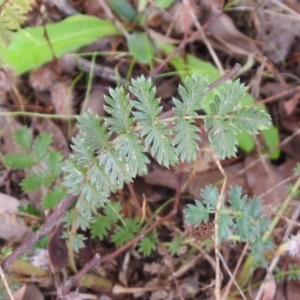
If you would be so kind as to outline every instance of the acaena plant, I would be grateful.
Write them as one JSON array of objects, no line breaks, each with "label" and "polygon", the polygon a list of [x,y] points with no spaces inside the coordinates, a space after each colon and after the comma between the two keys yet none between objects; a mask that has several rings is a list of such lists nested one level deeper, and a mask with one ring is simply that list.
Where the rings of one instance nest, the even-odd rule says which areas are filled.
[{"label": "acaena plant", "polygon": [[[110,194],[123,187],[125,183],[130,182],[138,175],[146,174],[149,161],[148,151],[162,166],[169,167],[184,161],[194,161],[201,144],[199,135],[200,129],[194,122],[199,119],[204,122],[211,146],[218,160],[236,155],[237,147],[236,132],[240,131],[255,134],[260,130],[270,127],[270,116],[264,111],[256,107],[241,107],[240,102],[246,91],[245,86],[238,81],[227,81],[218,90],[214,90],[214,97],[209,106],[210,112],[205,115],[200,115],[206,95],[210,90],[206,77],[194,75],[186,78],[183,86],[179,86],[178,93],[181,99],[173,98],[174,107],[172,115],[165,118],[160,105],[160,99],[155,97],[156,90],[151,81],[141,77],[132,81],[129,89],[131,97],[122,86],[109,90],[109,96],[105,97],[106,103],[105,110],[110,116],[103,120],[89,112],[78,117],[79,133],[72,140],[73,155],[64,162],[62,169],[64,171],[63,188],[57,180],[62,162],[62,156],[56,151],[48,149],[52,138],[44,132],[34,139],[29,129],[24,127],[14,133],[15,142],[23,149],[23,153],[12,153],[5,156],[4,162],[7,167],[32,170],[21,183],[24,192],[50,186],[44,196],[43,205],[45,209],[51,209],[66,193],[78,196],[76,203],[67,213],[64,218],[65,226],[65,236],[76,251],[84,246],[84,235],[76,233],[78,229],[90,229],[93,236],[103,239],[114,225],[114,230],[111,239],[118,247],[129,241],[144,228],[141,222],[135,219],[123,219],[119,203],[109,203]],[[236,240],[250,242],[255,253],[259,253],[269,245],[259,238],[269,222],[263,216],[260,201],[255,198],[248,200],[246,196],[242,196],[241,187],[231,187],[228,204],[222,201],[217,215],[220,193],[214,186],[207,186],[201,193],[203,201],[196,200],[194,205],[189,205],[184,212],[186,224],[197,228],[200,224],[205,223],[215,214],[220,241],[232,238]],[[154,248],[158,233],[154,230],[139,242],[139,250],[145,255],[149,255]],[[171,254],[177,254],[181,244],[175,239],[170,245]],[[99,208],[104,208],[100,215]]]},{"label": "acaena plant", "polygon": [[[151,80],[146,80],[143,76],[131,82],[129,89],[134,99],[121,87],[109,90],[110,95],[105,98],[106,102],[105,110],[112,117],[101,120],[90,112],[78,117],[79,134],[71,140],[74,153],[65,163],[63,170],[65,174],[63,184],[67,189],[67,193],[79,196],[75,206],[65,218],[67,233],[74,225],[84,230],[91,227],[98,209],[107,205],[111,193],[122,187],[125,183],[130,182],[138,175],[147,174],[148,152],[163,166],[168,167],[183,161],[194,161],[199,150],[199,127],[195,125],[195,120],[203,120],[213,150],[219,159],[235,156],[237,149],[237,142],[235,135],[237,131],[247,132],[253,134],[270,126],[270,116],[264,111],[256,107],[241,107],[239,104],[246,91],[245,86],[238,81],[230,81],[225,83],[216,91],[213,99],[210,104],[210,112],[206,115],[200,115],[203,101],[209,89],[206,77],[194,75],[186,78],[183,86],[180,85],[178,91],[181,99],[173,98],[174,107],[173,116],[166,118],[161,117],[162,108],[159,99],[155,97],[156,90],[153,86]],[[261,210],[259,202],[255,199],[246,204],[247,198],[242,197],[240,189],[236,187],[231,190],[229,197],[233,208],[230,213],[222,213],[219,222],[223,225],[220,234],[221,239],[226,239],[232,233],[230,227],[235,227],[242,240],[248,240],[255,242],[260,233],[260,229],[266,228],[263,223],[258,217]],[[215,210],[218,197],[217,190],[208,186],[202,193],[208,196],[205,199],[205,207],[199,202],[191,206],[185,211],[186,223],[195,226],[199,225],[202,221],[207,221],[207,216]],[[78,249],[83,246],[84,235],[77,234],[73,239],[74,248]],[[261,222],[261,226],[257,230],[257,222]]]}]

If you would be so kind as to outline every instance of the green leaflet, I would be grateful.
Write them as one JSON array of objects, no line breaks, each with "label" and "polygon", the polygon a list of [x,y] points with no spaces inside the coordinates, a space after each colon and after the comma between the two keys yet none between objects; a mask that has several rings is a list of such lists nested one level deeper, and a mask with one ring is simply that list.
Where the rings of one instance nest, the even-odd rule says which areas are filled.
[{"label": "green leaflet", "polygon": [[[68,52],[76,50],[81,47],[89,44],[102,37],[118,34],[118,30],[112,22],[94,17],[83,15],[76,15],[54,24],[47,24],[46,27],[48,36],[56,58]],[[18,75],[37,68],[53,59],[51,49],[44,35],[44,28],[41,26],[33,28],[29,27],[23,30],[19,30],[14,36],[13,42],[5,49],[3,49],[3,61],[14,69]]]}]

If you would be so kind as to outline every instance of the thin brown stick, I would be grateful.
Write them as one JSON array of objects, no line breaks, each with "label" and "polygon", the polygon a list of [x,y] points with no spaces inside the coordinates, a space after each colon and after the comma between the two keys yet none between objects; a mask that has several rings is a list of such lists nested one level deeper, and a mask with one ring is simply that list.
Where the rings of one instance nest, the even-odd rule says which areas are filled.
[{"label": "thin brown stick", "polygon": [[52,228],[56,225],[59,220],[77,199],[78,196],[68,195],[59,203],[53,212],[48,218],[46,222],[42,225],[40,229],[29,237],[26,241],[13,251],[7,258],[3,260],[1,266],[4,271],[18,258],[23,254],[32,248],[32,247],[40,238],[44,236],[51,231]]}]

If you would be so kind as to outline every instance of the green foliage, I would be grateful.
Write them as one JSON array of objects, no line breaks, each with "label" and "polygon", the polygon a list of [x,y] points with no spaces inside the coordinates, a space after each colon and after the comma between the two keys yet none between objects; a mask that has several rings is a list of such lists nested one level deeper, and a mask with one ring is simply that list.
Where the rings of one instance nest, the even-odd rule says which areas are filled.
[{"label": "green foliage", "polygon": [[[253,134],[270,126],[270,117],[258,108],[240,106],[240,101],[245,93],[245,87],[237,81],[225,83],[210,103],[210,113],[204,116],[198,114],[203,108],[208,89],[206,77],[194,75],[186,78],[183,85],[178,87],[180,99],[174,98],[174,116],[167,119],[158,118],[163,110],[159,99],[155,97],[156,90],[151,81],[141,77],[133,80],[128,88],[135,98],[132,100],[122,87],[109,90],[109,96],[105,97],[106,102],[105,111],[112,116],[101,121],[89,111],[78,117],[79,133],[72,140],[73,155],[62,164],[62,155],[50,148],[52,140],[50,135],[43,133],[34,138],[28,128],[23,127],[14,133],[14,139],[21,149],[22,153],[12,153],[4,156],[5,166],[23,169],[34,167],[33,171],[20,183],[25,192],[47,187],[47,192],[42,200],[45,209],[52,209],[66,193],[78,195],[78,200],[74,207],[64,216],[65,228],[64,237],[69,238],[69,232],[74,225],[83,230],[91,229],[92,236],[101,240],[108,238],[118,247],[122,246],[142,230],[142,225],[139,219],[122,218],[120,202],[109,202],[108,198],[111,194],[138,175],[147,174],[148,152],[163,166],[168,167],[182,161],[195,161],[199,145],[199,130],[195,120],[203,120],[213,148],[220,158],[235,156],[237,143],[236,132],[242,130]],[[249,241],[257,253],[270,246],[259,238],[268,225],[262,213],[260,201],[255,198],[249,200],[242,195],[240,187],[233,187],[229,193],[229,208],[223,205],[219,218],[219,230],[220,240],[226,240],[236,233],[241,241]],[[217,188],[209,186],[201,191],[202,201],[196,200],[194,205],[189,205],[185,212],[185,222],[192,226],[197,226],[202,222],[206,222],[215,211],[219,195]],[[157,248],[157,233],[155,229],[138,243],[138,249],[145,257]],[[175,237],[168,245],[171,255],[178,255],[182,249],[184,237]],[[71,237],[75,252],[84,246],[84,235],[76,234]],[[65,173],[62,186],[54,185],[62,169]]]},{"label": "green foliage", "polygon": [[182,248],[184,245],[184,236],[181,234],[177,234],[167,246],[171,256],[180,255],[182,250]]},{"label": "green foliage", "polygon": [[2,0],[0,3],[0,41],[1,49],[3,45],[4,46],[8,46],[13,39],[13,35],[12,31],[19,29],[21,25],[26,19],[26,15],[31,9],[31,5],[33,2],[33,0],[22,0],[6,1]]},{"label": "green foliage", "polygon": [[117,247],[124,245],[124,244],[132,239],[139,230],[140,229],[140,225],[139,220],[135,219],[127,218],[128,219],[124,219],[124,223],[122,227],[118,227],[113,234],[111,240],[115,243]]},{"label": "green foliage", "polygon": [[[178,54],[173,57],[170,61],[170,63],[175,69],[181,77],[183,81],[186,75],[195,73],[199,76],[208,76],[208,82],[211,83],[220,78],[218,69],[212,64],[202,60],[191,54],[187,54],[184,58]],[[262,131],[262,134],[267,147],[270,150],[270,159],[277,159],[280,155],[280,151],[278,146],[280,141],[277,127],[271,125],[267,130]],[[251,152],[255,146],[254,141],[250,134],[243,132],[244,133],[238,132],[235,137],[237,139],[239,147],[246,152]],[[175,46],[168,44],[160,39],[155,40],[155,44],[159,50],[163,52],[166,56],[170,55],[175,50]],[[214,98],[215,90],[208,92],[206,99],[203,102],[204,110],[207,114],[210,111],[209,104]],[[240,101],[240,105],[243,107],[255,104],[255,100],[248,92]],[[260,104],[259,109],[266,111],[266,107]]]},{"label": "green foliage", "polygon": [[[210,103],[211,111],[208,116],[198,116],[199,111],[203,108],[203,102],[207,93],[207,78],[194,75],[184,80],[184,86],[179,86],[179,94],[181,99],[174,98],[174,117],[167,120],[158,119],[162,109],[159,99],[155,97],[156,91],[151,82],[142,76],[134,80],[128,89],[136,97],[132,101],[121,86],[109,91],[109,96],[105,97],[106,103],[105,109],[112,117],[101,122],[98,117],[88,112],[78,118],[79,133],[73,140],[72,148],[75,152],[65,163],[63,168],[65,175],[63,184],[67,189],[67,193],[80,195],[76,206],[77,214],[69,214],[67,219],[67,227],[71,225],[75,218],[76,225],[82,229],[91,228],[93,236],[102,240],[112,231],[111,239],[117,246],[121,246],[132,238],[141,229],[137,220],[131,219],[112,219],[112,215],[107,215],[106,209],[110,193],[123,186],[125,182],[130,182],[137,175],[144,175],[147,171],[146,165],[149,161],[145,153],[150,152],[157,160],[161,164],[168,167],[182,161],[195,161],[199,138],[199,130],[195,123],[195,119],[203,119],[215,152],[222,158],[230,157],[235,155],[237,142],[235,135],[237,130],[244,130],[250,133],[257,133],[259,128],[267,128],[270,124],[270,118],[266,113],[257,108],[242,107],[238,104],[245,93],[245,87],[237,81],[225,83]],[[260,203],[253,198],[240,212],[235,201],[243,201],[247,198],[239,198],[238,190],[234,188],[231,192],[233,210],[236,214],[234,224],[231,215],[222,211],[220,217],[220,239],[226,239],[232,235],[232,231],[237,225],[237,232],[242,240],[249,240],[253,242],[261,231],[256,227],[258,218],[255,219]],[[219,194],[217,188],[209,187],[202,191],[203,203],[198,200],[186,210],[186,219],[188,224],[195,226],[200,223],[208,220],[210,214],[214,212]],[[138,246],[143,253],[149,253],[150,249],[154,249],[154,236],[150,236]],[[97,217],[92,218],[99,207],[104,207],[104,213]],[[170,130],[169,122],[174,125]],[[251,124],[254,119],[256,124]],[[171,252],[175,253],[175,247]]]},{"label": "green foliage", "polygon": [[[44,25],[27,28],[18,31],[14,34],[12,43],[7,47],[1,50],[3,57],[3,61],[8,65],[19,75],[31,70],[35,69],[52,60],[54,55],[58,58],[66,53],[74,51],[83,46],[88,45],[102,37],[120,34],[115,25],[110,21],[101,19],[91,16],[79,14],[69,17],[57,23],[47,24],[47,35],[51,44],[51,48],[48,41],[44,36]],[[17,1],[8,1],[12,3]],[[21,0],[25,2],[29,0]]]},{"label": "green foliage", "polygon": [[157,241],[157,232],[158,231],[154,230],[153,231],[142,239],[138,244],[138,251],[144,255],[142,256],[148,256],[156,249]]},{"label": "green foliage", "polygon": [[[3,160],[6,167],[10,167],[16,169],[31,169],[30,171],[22,181],[21,184],[22,189],[26,192],[32,191],[51,186],[61,174],[62,162],[63,158],[61,153],[51,149],[52,138],[48,133],[43,132],[34,139],[32,134],[29,128],[23,126],[23,127],[14,131],[13,136],[15,143],[22,149],[21,152],[11,153],[5,155]],[[53,208],[55,204],[59,202],[65,194],[65,191],[61,188],[55,187],[54,189],[47,192],[43,198],[43,204],[45,204],[45,209],[49,209]]]},{"label": "green foliage", "polygon": [[155,54],[155,50],[146,32],[140,32],[136,31],[127,36],[127,43],[129,50],[130,54],[137,60],[142,63],[147,64],[151,64]]},{"label": "green foliage", "polygon": [[[252,246],[253,254],[258,256],[265,250],[270,248],[270,239],[265,243],[261,240],[262,233],[269,227],[269,222],[263,214],[260,200],[256,198],[249,199],[246,195],[242,195],[241,187],[237,186],[232,186],[228,194],[228,207],[223,206],[221,209],[219,221],[219,234],[220,240],[228,240],[233,234],[234,230],[238,236],[240,241],[244,241],[249,242]],[[203,222],[207,222],[210,214],[215,213],[216,206],[219,195],[218,189],[210,185],[201,191],[202,202],[195,200],[195,205],[190,203],[184,211],[185,221],[188,225],[194,226],[198,226]]]},{"label": "green foliage", "polygon": [[142,76],[136,80],[132,79],[132,85],[128,89],[137,97],[138,101],[132,101],[133,105],[136,110],[132,113],[137,120],[143,127],[141,135],[145,140],[146,148],[152,147],[150,151],[153,156],[156,156],[158,162],[167,167],[174,164],[178,161],[174,147],[172,145],[172,140],[169,136],[172,132],[166,128],[166,124],[162,122],[158,122],[158,116],[162,110],[162,106],[159,106],[159,99],[155,97],[156,89],[152,86],[151,79],[147,80]]},{"label": "green foliage", "polygon": [[41,214],[40,210],[36,209],[33,205],[29,204],[27,205],[19,205],[18,208],[19,211],[22,212],[26,213],[31,215],[40,217],[41,215]]},{"label": "green foliage", "polygon": [[212,145],[212,147],[220,158],[224,159],[227,157],[235,156],[237,149],[236,147],[238,142],[236,136],[236,131],[246,132],[253,134],[257,134],[259,129],[263,130],[269,128],[271,124],[270,116],[262,110],[256,107],[242,107],[239,105],[240,101],[245,95],[245,87],[237,81],[233,82],[229,82],[223,85],[220,90],[220,95],[216,94],[213,99],[209,104],[210,112],[204,120],[205,122],[205,128],[209,133],[209,139]]}]

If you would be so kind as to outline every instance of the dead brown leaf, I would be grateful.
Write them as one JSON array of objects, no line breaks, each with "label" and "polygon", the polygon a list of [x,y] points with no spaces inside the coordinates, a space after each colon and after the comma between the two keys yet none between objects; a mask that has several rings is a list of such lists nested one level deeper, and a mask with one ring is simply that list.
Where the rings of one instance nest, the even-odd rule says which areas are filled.
[{"label": "dead brown leaf", "polygon": [[17,216],[18,208],[20,202],[15,198],[6,194],[0,193],[0,209],[1,207],[0,216],[0,238],[7,240],[11,243],[21,242],[23,240],[31,233],[30,229],[26,226],[24,221],[19,217]]},{"label": "dead brown leaf", "polygon": [[13,294],[15,300],[44,300],[44,297],[40,290],[34,285],[32,284],[23,284],[21,288]]},{"label": "dead brown leaf", "polygon": [[262,199],[264,205],[272,204],[273,206],[282,202],[283,199],[287,196],[287,192],[283,185],[276,187],[276,185],[285,179],[280,173],[276,167],[272,165],[267,159],[262,164],[261,160],[258,164],[256,159],[249,156],[245,159],[245,168],[247,168],[246,179],[252,195],[258,196],[265,193],[265,192],[269,191]]}]

